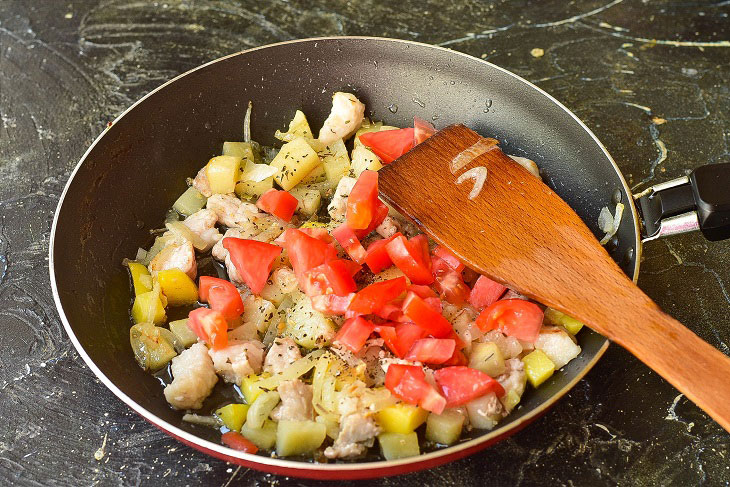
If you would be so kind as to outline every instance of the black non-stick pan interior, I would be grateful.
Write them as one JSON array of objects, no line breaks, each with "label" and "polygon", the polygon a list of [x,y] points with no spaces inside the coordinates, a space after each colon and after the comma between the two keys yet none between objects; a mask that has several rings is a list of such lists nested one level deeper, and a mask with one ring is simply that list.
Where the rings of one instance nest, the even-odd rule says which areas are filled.
[{"label": "black non-stick pan interior", "polygon": [[[165,402],[159,382],[136,365],[129,343],[129,284],[121,259],[134,256],[139,246],[150,241],[149,230],[160,226],[169,207],[186,186],[185,180],[221,151],[223,140],[242,140],[244,114],[249,99],[253,102],[252,137],[264,144],[275,144],[274,130],[284,129],[297,108],[305,112],[313,127],[319,127],[329,111],[333,91],[352,91],[366,103],[370,117],[391,125],[410,126],[415,115],[434,122],[437,128],[461,121],[483,135],[500,139],[504,152],[530,157],[541,167],[545,181],[572,206],[598,236],[597,219],[601,206],[612,206],[617,189],[625,203],[629,197],[617,170],[599,144],[573,116],[531,85],[490,64],[447,50],[406,42],[381,39],[339,38],[284,43],[234,55],[199,68],[156,90],[117,120],[93,146],[72,178],[59,211],[52,250],[55,279],[64,314],[82,348],[101,372],[127,396],[160,419],[216,442],[215,432],[190,426]],[[584,353],[538,390],[527,393],[519,410],[503,422],[503,426],[538,407],[577,377],[605,344],[605,339],[585,329],[578,337]],[[635,214],[625,211],[618,235],[618,246],[611,251],[628,275],[634,276],[637,245]],[[443,208],[445,219],[459,208]]]}]

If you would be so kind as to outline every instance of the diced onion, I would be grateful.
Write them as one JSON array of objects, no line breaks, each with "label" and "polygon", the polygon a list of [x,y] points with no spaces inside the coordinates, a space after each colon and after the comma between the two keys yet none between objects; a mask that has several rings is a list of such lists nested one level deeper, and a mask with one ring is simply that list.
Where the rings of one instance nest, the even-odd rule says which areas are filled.
[{"label": "diced onion", "polygon": [[182,222],[170,222],[166,223],[166,228],[176,236],[188,241],[191,242],[196,249],[201,250],[206,249],[209,245],[200,236],[193,232]]},{"label": "diced onion", "polygon": [[251,164],[246,166],[246,172],[242,175],[241,180],[244,181],[261,182],[270,177],[274,176],[279,172],[278,168],[271,166],[267,164]]},{"label": "diced onion", "polygon": [[216,416],[203,416],[196,414],[187,413],[182,417],[183,421],[190,422],[188,423],[209,427],[218,428],[223,425],[222,421]]},{"label": "diced onion", "polygon": [[622,203],[617,203],[615,213],[612,217],[609,207],[603,207],[599,215],[598,224],[600,229],[605,232],[606,235],[601,239],[600,244],[604,245],[610,241],[617,232],[621,222],[624,206]]},{"label": "diced onion", "polygon": [[487,178],[487,167],[479,166],[468,170],[462,174],[457,178],[456,183],[460,184],[468,179],[474,179],[474,186],[469,194],[469,199],[473,201],[481,191],[484,184]]},{"label": "diced onion", "polygon": [[275,391],[269,391],[260,394],[250,407],[247,413],[246,424],[251,428],[261,428],[270,413],[278,403],[280,398],[279,393]]},{"label": "diced onion", "polygon": [[259,380],[257,383],[262,389],[275,389],[281,382],[296,379],[305,374],[315,366],[315,360],[322,355],[325,351],[321,349],[318,349],[304,357],[295,361],[280,373],[264,379]]},{"label": "diced onion", "polygon": [[540,178],[539,168],[535,162],[530,159],[524,157],[509,155],[510,158],[530,172],[533,175]]}]

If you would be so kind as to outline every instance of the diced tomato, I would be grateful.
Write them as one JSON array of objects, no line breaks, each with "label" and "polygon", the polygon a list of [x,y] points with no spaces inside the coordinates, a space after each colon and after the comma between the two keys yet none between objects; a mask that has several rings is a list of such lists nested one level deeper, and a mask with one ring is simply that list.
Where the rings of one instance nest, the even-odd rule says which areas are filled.
[{"label": "diced tomato", "polygon": [[461,272],[465,267],[465,265],[459,261],[459,260],[451,251],[444,247],[439,245],[440,246],[436,246],[433,252],[435,256],[439,257],[441,259],[453,270],[457,272]]},{"label": "diced tomato", "polygon": [[396,332],[395,327],[387,324],[383,324],[375,326],[374,330],[383,340],[387,348],[397,356],[399,356],[397,344],[397,336]]},{"label": "diced tomato", "polygon": [[330,294],[333,292],[331,285],[325,274],[325,264],[323,264],[308,270],[297,276],[298,283],[300,288],[305,294],[311,298],[319,295]]},{"label": "diced tomato", "polygon": [[429,297],[429,298],[422,299],[430,308],[439,313],[440,313],[444,310],[443,309],[441,301],[438,297]]},{"label": "diced tomato", "polygon": [[393,265],[393,263],[385,247],[389,242],[398,237],[402,237],[402,233],[397,233],[387,239],[377,240],[370,244],[367,250],[365,262],[373,273],[378,273],[387,268]]},{"label": "diced tomato", "polygon": [[435,371],[434,376],[443,394],[447,401],[447,406],[452,407],[459,406],[493,391],[498,396],[502,396],[505,392],[502,386],[494,379],[485,373],[479,370],[464,366],[453,366],[451,367],[445,367]]},{"label": "diced tomato", "polygon": [[435,275],[435,286],[443,298],[450,303],[456,305],[461,305],[468,300],[470,293],[470,289],[463,281],[461,273],[449,269],[447,272],[440,272]]},{"label": "diced tomato", "polygon": [[329,260],[337,258],[337,252],[333,246],[319,239],[308,235],[302,231],[297,229],[287,229],[285,233],[283,246],[287,251],[289,259],[296,274],[299,276],[308,270],[318,266]]},{"label": "diced tomato", "polygon": [[429,334],[437,338],[443,338],[448,337],[453,330],[451,323],[438,312],[433,309],[422,299],[413,293],[409,292],[403,304],[403,314],[423,329]]},{"label": "diced tomato", "polygon": [[457,347],[452,356],[445,362],[441,365],[448,366],[466,366],[469,362],[467,358],[461,350]]},{"label": "diced tomato", "polygon": [[346,205],[346,222],[348,227],[354,230],[363,229],[367,229],[374,217],[376,208],[378,201],[378,172],[370,170],[364,170],[360,175],[349,194]]},{"label": "diced tomato", "polygon": [[209,303],[210,308],[214,310],[220,311],[229,322],[241,316],[244,310],[244,305],[240,294],[234,285],[229,281],[208,276],[201,276],[199,282],[199,293],[201,301]]},{"label": "diced tomato", "polygon": [[374,314],[386,320],[393,321],[399,321],[403,315],[401,307],[396,301],[386,304],[378,310],[374,311]]},{"label": "diced tomato", "polygon": [[412,346],[409,352],[406,354],[405,359],[424,363],[441,364],[449,360],[455,352],[456,342],[452,339],[424,338],[416,341]]},{"label": "diced tomato", "polygon": [[544,319],[543,311],[534,303],[519,299],[507,299],[497,301],[482,311],[476,320],[476,324],[482,331],[486,332],[497,328],[505,334],[527,342],[534,342],[537,338]]},{"label": "diced tomato", "polygon": [[238,432],[230,431],[222,434],[221,439],[222,443],[229,447],[242,452],[254,454],[258,451],[258,447]]},{"label": "diced tomato", "polygon": [[242,239],[231,237],[223,238],[223,246],[229,251],[231,260],[243,280],[254,294],[259,294],[264,287],[271,271],[275,259],[280,255],[282,250],[280,246],[254,240]]},{"label": "diced tomato", "polygon": [[427,336],[428,334],[425,330],[416,324],[411,322],[407,322],[403,323],[400,323],[395,326],[395,330],[397,338],[397,344],[396,346],[397,350],[396,355],[400,358],[404,358],[410,350],[415,342]]},{"label": "diced tomato", "polygon": [[412,284],[407,287],[407,290],[412,292],[417,295],[423,299],[432,298],[436,298],[439,296],[429,286]]},{"label": "diced tomato", "polygon": [[336,335],[333,341],[342,345],[354,353],[358,353],[374,330],[375,324],[359,316],[346,320]]},{"label": "diced tomato", "polygon": [[375,207],[373,218],[370,223],[366,229],[361,229],[355,230],[355,234],[359,239],[363,239],[375,230],[385,219],[388,215],[389,209],[382,201],[378,200]]},{"label": "diced tomato", "polygon": [[489,306],[498,300],[505,292],[507,288],[501,284],[488,278],[488,277],[481,275],[477,280],[472,289],[468,300],[471,305],[479,309]]},{"label": "diced tomato", "polygon": [[[325,228],[308,227],[306,228],[299,228],[299,230],[303,232],[309,236],[323,241],[327,243],[331,243],[335,240],[333,238]],[[283,242],[274,241],[278,244],[284,243]]]},{"label": "diced tomato", "polygon": [[386,304],[400,296],[406,290],[406,281],[405,276],[371,284],[356,293],[355,297],[347,309],[364,314],[370,314],[380,309]]},{"label": "diced tomato", "polygon": [[415,132],[413,128],[404,128],[404,129],[370,132],[360,135],[360,141],[377,155],[384,164],[390,163],[410,150],[414,145],[414,134]]},{"label": "diced tomato", "polygon": [[287,191],[273,189],[269,189],[260,196],[255,205],[263,211],[271,214],[287,222],[290,221],[299,203],[297,199]]},{"label": "diced tomato", "polygon": [[223,314],[218,311],[206,308],[197,308],[189,313],[188,326],[199,338],[203,340],[215,350],[219,350],[228,346],[228,338],[227,334],[228,324]]},{"label": "diced tomato", "polygon": [[385,246],[387,254],[395,265],[415,284],[431,284],[434,280],[430,267],[430,260],[424,260],[423,255],[423,248],[421,240],[415,240],[408,241],[404,236],[397,236]]},{"label": "diced tomato", "polygon": [[420,234],[413,237],[408,241],[414,253],[418,253],[420,260],[426,264],[426,265],[430,265],[430,257],[429,250],[428,237],[424,234]]},{"label": "diced tomato", "polygon": [[399,364],[389,364],[385,380],[385,386],[395,396],[408,403],[421,406],[423,408],[440,415],[446,405],[446,401],[425,378],[425,374],[421,367]]},{"label": "diced tomato", "polygon": [[436,133],[436,129],[432,124],[425,120],[421,118],[416,116],[414,119],[414,144],[417,145],[424,141],[431,136]]},{"label": "diced tomato", "polygon": [[354,297],[354,293],[343,296],[338,296],[334,294],[319,295],[310,297],[313,309],[327,315],[341,315],[345,314],[350,303]]},{"label": "diced tomato", "polygon": [[355,232],[346,224],[342,224],[331,232],[333,236],[343,248],[348,255],[356,262],[359,264],[365,263],[366,251],[355,234]]},{"label": "diced tomato", "polygon": [[466,266],[462,272],[462,277],[464,281],[467,285],[473,286],[480,275],[478,273],[471,269],[467,267]]},{"label": "diced tomato", "polygon": [[324,264],[324,273],[335,294],[342,296],[355,292],[357,290],[357,286],[352,276],[353,275],[352,268],[348,263],[349,261],[342,259],[330,260]]}]

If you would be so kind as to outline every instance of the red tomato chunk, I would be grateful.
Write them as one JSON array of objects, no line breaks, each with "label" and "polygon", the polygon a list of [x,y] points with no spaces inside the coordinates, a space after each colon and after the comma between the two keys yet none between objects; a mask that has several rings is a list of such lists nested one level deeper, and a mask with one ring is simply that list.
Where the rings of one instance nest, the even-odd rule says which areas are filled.
[{"label": "red tomato chunk", "polygon": [[271,214],[287,222],[290,221],[299,203],[297,199],[287,191],[270,189],[261,195],[255,205],[263,211]]},{"label": "red tomato chunk", "polygon": [[221,312],[206,308],[198,308],[189,313],[188,327],[201,339],[207,343],[214,351],[228,347],[228,340],[227,333],[228,325],[224,316]]},{"label": "red tomato chunk", "polygon": [[471,291],[469,299],[469,303],[473,306],[480,309],[491,305],[499,299],[503,295],[506,290],[505,286],[482,275],[478,278]]},{"label": "red tomato chunk", "polygon": [[371,322],[359,316],[346,321],[335,336],[334,341],[344,346],[354,353],[358,353],[374,330],[375,326]]},{"label": "red tomato chunk", "polygon": [[386,373],[385,386],[394,395],[400,399],[408,403],[421,406],[423,408],[440,415],[446,405],[446,399],[438,393],[434,387],[426,381],[423,369],[419,366],[414,366],[399,364],[390,364]]},{"label": "red tomato chunk", "polygon": [[243,280],[253,293],[258,295],[265,286],[273,265],[274,260],[280,255],[282,250],[280,246],[254,240],[242,239],[232,237],[228,237],[223,240],[223,246],[229,251],[231,260]]},{"label": "red tomato chunk", "polygon": [[415,132],[413,128],[402,128],[404,129],[391,130],[376,132],[370,132],[360,135],[360,141],[381,159],[384,164],[388,164],[412,149],[414,145],[414,134]]},{"label": "red tomato chunk", "polygon": [[222,434],[221,439],[222,443],[229,447],[242,452],[254,454],[258,451],[258,447],[239,433],[231,431]]},{"label": "red tomato chunk", "polygon": [[520,299],[505,299],[494,303],[483,311],[476,319],[476,324],[482,331],[486,332],[497,328],[505,334],[527,342],[534,342],[537,338],[543,322],[544,315],[542,311],[536,304]]},{"label": "red tomato chunk", "polygon": [[200,276],[199,285],[200,301],[208,303],[211,309],[220,311],[229,322],[240,317],[244,310],[244,305],[240,294],[234,285],[230,282],[226,280],[208,276]]},{"label": "red tomato chunk", "polygon": [[447,401],[447,406],[452,407],[462,405],[472,400],[480,397],[488,393],[493,392],[498,396],[502,396],[505,392],[502,386],[494,379],[485,373],[479,370],[464,366],[451,366],[442,368],[434,372],[434,376],[444,395]]}]

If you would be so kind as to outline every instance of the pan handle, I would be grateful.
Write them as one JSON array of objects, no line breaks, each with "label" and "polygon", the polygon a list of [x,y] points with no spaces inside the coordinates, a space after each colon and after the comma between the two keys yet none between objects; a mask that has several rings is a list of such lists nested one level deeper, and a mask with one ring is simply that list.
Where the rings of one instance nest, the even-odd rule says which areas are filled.
[{"label": "pan handle", "polygon": [[696,230],[700,230],[708,240],[715,241],[730,238],[730,163],[703,165],[692,171],[690,175],[656,185],[639,194],[634,195],[643,223],[642,238],[644,242],[662,237]]}]

